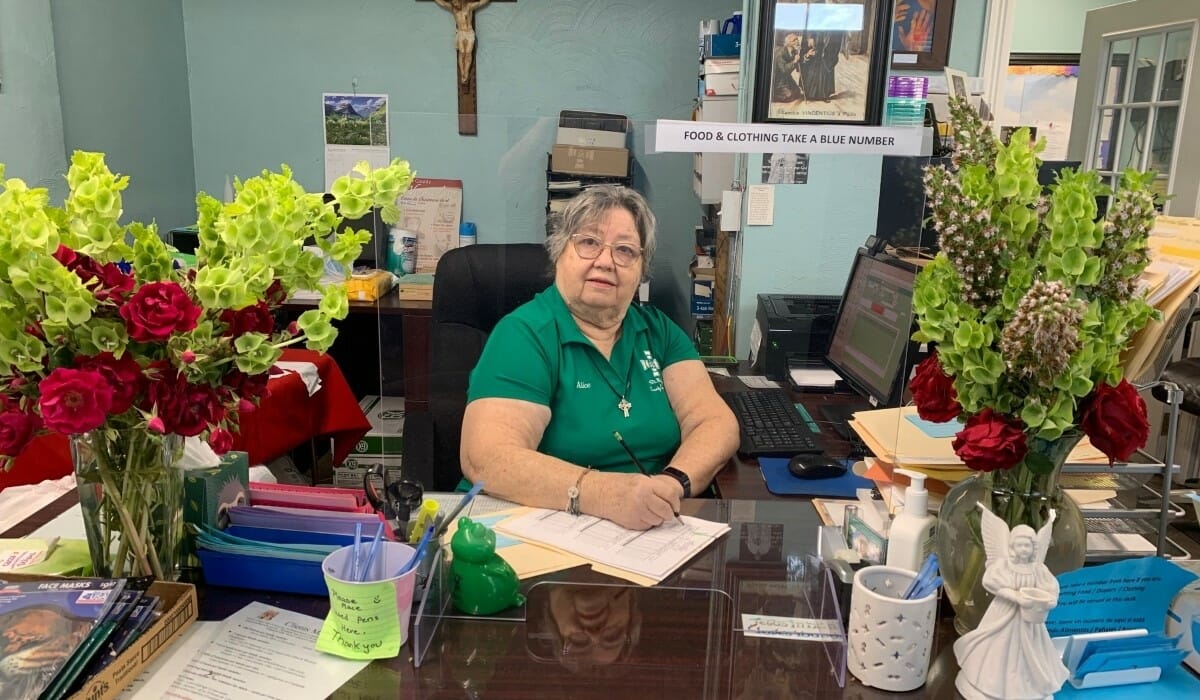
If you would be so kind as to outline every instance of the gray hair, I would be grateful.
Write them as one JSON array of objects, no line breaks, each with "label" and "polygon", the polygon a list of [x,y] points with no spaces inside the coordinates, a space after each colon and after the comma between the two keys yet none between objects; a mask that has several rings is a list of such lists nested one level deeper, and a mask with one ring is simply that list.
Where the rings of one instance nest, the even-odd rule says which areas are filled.
[{"label": "gray hair", "polygon": [[650,279],[651,264],[656,247],[656,219],[643,195],[631,188],[618,185],[600,185],[587,188],[570,200],[565,209],[550,221],[551,231],[544,244],[548,252],[552,266],[556,264],[567,246],[571,236],[598,222],[610,210],[620,208],[629,212],[633,218],[638,231],[640,245],[642,249],[642,281]]}]

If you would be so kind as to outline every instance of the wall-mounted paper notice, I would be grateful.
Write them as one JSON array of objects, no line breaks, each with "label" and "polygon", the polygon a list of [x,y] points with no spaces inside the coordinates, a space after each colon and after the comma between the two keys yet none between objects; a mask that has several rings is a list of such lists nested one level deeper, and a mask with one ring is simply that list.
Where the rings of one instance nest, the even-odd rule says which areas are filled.
[{"label": "wall-mounted paper notice", "polygon": [[753,185],[748,188],[747,225],[766,226],[773,225],[773,217],[775,185]]},{"label": "wall-mounted paper notice", "polygon": [[330,601],[330,610],[316,643],[317,650],[351,659],[393,658],[397,656],[404,640],[400,625],[396,581],[345,583],[327,576]]},{"label": "wall-mounted paper notice", "polygon": [[741,201],[742,193],[739,191],[724,191],[722,194],[720,213],[720,230],[725,231],[738,231],[741,227]]}]

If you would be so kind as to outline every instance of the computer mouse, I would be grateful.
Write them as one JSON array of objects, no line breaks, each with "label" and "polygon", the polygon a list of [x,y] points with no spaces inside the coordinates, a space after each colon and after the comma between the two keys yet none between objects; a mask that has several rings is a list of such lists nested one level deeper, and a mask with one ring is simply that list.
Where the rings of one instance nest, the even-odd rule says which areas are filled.
[{"label": "computer mouse", "polygon": [[847,472],[847,468],[839,461],[827,456],[818,454],[799,454],[790,459],[787,470],[798,479],[822,479],[833,478],[842,476]]}]

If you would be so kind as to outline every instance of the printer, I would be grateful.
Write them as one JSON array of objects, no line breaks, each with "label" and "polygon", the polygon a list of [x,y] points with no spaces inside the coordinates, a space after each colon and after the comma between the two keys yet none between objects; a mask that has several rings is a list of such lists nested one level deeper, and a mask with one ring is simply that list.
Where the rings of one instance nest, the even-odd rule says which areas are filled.
[{"label": "printer", "polygon": [[791,366],[825,367],[824,360],[833,332],[841,297],[836,295],[758,294],[757,300],[756,324],[759,338],[754,369],[771,379],[779,381],[786,378]]}]

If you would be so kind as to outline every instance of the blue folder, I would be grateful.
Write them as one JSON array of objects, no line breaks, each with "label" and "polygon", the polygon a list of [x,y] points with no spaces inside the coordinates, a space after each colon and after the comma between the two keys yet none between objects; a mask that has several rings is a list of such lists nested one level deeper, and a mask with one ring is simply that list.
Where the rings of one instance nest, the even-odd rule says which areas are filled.
[{"label": "blue folder", "polygon": [[854,474],[849,468],[854,460],[844,460],[848,470],[843,476],[824,479],[798,479],[788,471],[788,458],[759,457],[758,461],[764,480],[769,491],[776,495],[796,495],[830,497],[855,497],[857,489],[874,487],[874,482]]}]

